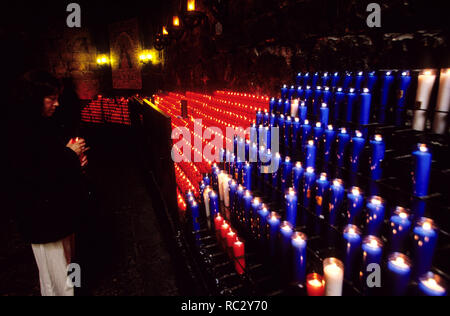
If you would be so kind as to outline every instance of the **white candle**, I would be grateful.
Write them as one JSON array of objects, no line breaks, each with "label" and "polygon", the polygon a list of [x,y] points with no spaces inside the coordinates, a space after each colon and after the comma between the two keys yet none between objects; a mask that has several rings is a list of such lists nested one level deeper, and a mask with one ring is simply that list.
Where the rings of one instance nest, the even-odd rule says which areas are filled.
[{"label": "white candle", "polygon": [[437,102],[436,111],[439,111],[435,115],[433,126],[433,132],[437,134],[445,134],[447,130],[447,125],[448,113],[450,110],[450,69],[442,69],[440,77],[439,90]]},{"label": "white candle", "polygon": [[424,70],[419,76],[418,81],[418,85],[416,97],[417,110],[415,111],[413,123],[413,130],[424,131],[426,124],[427,111],[429,107],[429,103],[433,87],[436,80],[436,75],[434,71],[430,70]]},{"label": "white candle", "polygon": [[224,180],[226,176],[227,175],[223,172],[225,171],[220,171],[219,175],[218,175],[219,193],[220,201],[224,201]]},{"label": "white candle", "polygon": [[230,175],[226,175],[224,178],[223,188],[224,194],[224,203],[226,207],[230,207],[230,203],[229,186],[229,181],[233,179],[232,178]]},{"label": "white candle", "polygon": [[335,258],[329,258],[324,260],[324,267],[325,289],[325,296],[342,296],[343,285],[344,277],[344,267],[343,263],[339,260]]},{"label": "white candle", "polygon": [[292,101],[291,108],[291,117],[294,118],[298,116],[299,102],[299,101],[300,100],[296,99]]},{"label": "white candle", "polygon": [[[211,187],[209,186],[207,186],[204,191],[203,195],[205,207],[206,217],[209,219],[210,217],[210,216],[209,193],[211,191]],[[209,220],[207,222],[208,223],[208,227],[211,228],[211,221]]]}]

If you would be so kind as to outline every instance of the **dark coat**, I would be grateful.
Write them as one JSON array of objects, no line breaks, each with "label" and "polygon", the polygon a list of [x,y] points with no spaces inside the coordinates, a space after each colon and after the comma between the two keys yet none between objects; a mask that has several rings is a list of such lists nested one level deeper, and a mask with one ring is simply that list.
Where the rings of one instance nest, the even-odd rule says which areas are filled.
[{"label": "dark coat", "polygon": [[79,158],[72,150],[66,147],[68,141],[60,137],[60,131],[53,119],[41,119],[35,122],[17,123],[9,129],[7,154],[8,158],[10,192],[9,196],[20,231],[27,241],[34,244],[43,244],[57,241],[76,232],[80,223],[81,214],[86,198],[86,194],[84,190]]}]

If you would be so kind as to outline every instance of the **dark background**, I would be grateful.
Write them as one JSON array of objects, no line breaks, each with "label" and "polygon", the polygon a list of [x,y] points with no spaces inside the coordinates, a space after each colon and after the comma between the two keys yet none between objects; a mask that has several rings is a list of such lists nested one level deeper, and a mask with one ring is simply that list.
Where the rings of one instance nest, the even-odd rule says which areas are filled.
[{"label": "dark background", "polygon": [[[166,57],[163,64],[146,66],[142,69],[143,85],[142,93],[148,95],[158,90],[201,90],[228,89],[266,94],[273,94],[281,84],[290,82],[296,72],[301,71],[367,70],[371,69],[398,68],[449,67],[448,14],[443,1],[411,0],[390,0],[378,1],[382,7],[382,28],[369,29],[366,24],[366,5],[373,1],[343,0],[197,0],[197,8],[206,14],[208,19],[198,27],[187,31],[178,41],[172,41],[164,53]],[[109,52],[108,23],[138,17],[143,48],[152,48],[156,33],[160,32],[162,25],[167,25],[175,14],[185,10],[187,0],[141,1],[102,1],[78,1],[82,10],[82,29],[71,29],[66,26],[66,5],[73,1],[37,1],[29,2],[10,1],[3,7],[1,34],[3,59],[7,64],[7,82],[34,66],[47,69],[61,78],[72,77],[85,99],[99,94],[127,94],[135,91],[112,91],[110,68],[97,67],[96,55]],[[215,32],[219,22],[223,32]]]}]

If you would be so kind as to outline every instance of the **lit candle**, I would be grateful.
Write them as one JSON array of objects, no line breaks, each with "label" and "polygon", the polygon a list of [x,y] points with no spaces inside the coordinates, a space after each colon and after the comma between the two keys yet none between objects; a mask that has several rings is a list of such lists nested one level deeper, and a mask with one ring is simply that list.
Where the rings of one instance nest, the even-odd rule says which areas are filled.
[{"label": "lit candle", "polygon": [[348,145],[349,145],[350,140],[350,136],[345,128],[342,128],[340,132],[337,137],[337,141],[338,145],[337,151],[338,167],[343,167],[344,165],[345,157]]},{"label": "lit candle", "polygon": [[418,84],[416,96],[416,110],[414,114],[413,125],[413,129],[419,131],[424,131],[426,124],[427,112],[429,108],[429,103],[431,98],[431,94],[436,80],[436,75],[435,71],[431,70],[423,70],[419,75],[418,80]]},{"label": "lit candle", "polygon": [[253,231],[255,225],[254,225],[258,217],[258,213],[259,211],[262,207],[263,206],[261,201],[260,198],[256,197],[255,197],[252,202],[251,209],[251,214],[248,214],[247,220],[247,224],[250,231],[251,231],[255,234],[257,234],[257,232],[255,231]]},{"label": "lit candle", "polygon": [[310,75],[311,74],[307,73],[303,76],[303,86],[308,86],[310,81]]},{"label": "lit candle", "polygon": [[361,155],[364,149],[365,145],[365,139],[360,131],[356,131],[355,133],[355,137],[353,137],[351,141],[352,147],[351,166],[351,170],[353,173],[357,173],[359,169]]},{"label": "lit candle", "polygon": [[328,80],[329,82],[330,77],[328,73],[329,72],[325,72],[322,77],[322,86],[327,86],[328,84]]},{"label": "lit candle", "polygon": [[[272,185],[274,189],[279,189],[280,187],[280,173],[278,172],[278,168],[276,172],[275,170],[272,174]],[[274,160],[274,166],[280,166],[281,164],[281,157],[279,153],[276,153],[273,157],[272,159]]]},{"label": "lit candle", "polygon": [[364,89],[360,96],[361,100],[360,108],[359,123],[361,125],[366,125],[370,123],[370,119],[371,105],[372,95],[368,89]]},{"label": "lit candle", "polygon": [[274,258],[276,254],[276,251],[278,242],[278,238],[280,230],[281,222],[281,218],[276,212],[272,212],[268,218],[269,232],[269,245],[271,257]]},{"label": "lit candle", "polygon": [[252,190],[252,166],[251,164],[247,162],[244,166],[243,169],[243,184],[246,188],[248,190]]},{"label": "lit candle", "polygon": [[307,107],[305,102],[303,100],[300,104],[299,111],[299,117],[302,124],[304,124],[307,119],[308,108]]},{"label": "lit candle", "polygon": [[298,232],[292,235],[292,241],[293,257],[294,277],[296,282],[303,285],[306,281],[306,264],[307,242],[307,238],[305,234]]},{"label": "lit candle", "polygon": [[305,120],[303,125],[301,127],[302,146],[302,148],[305,147],[310,135],[311,135],[312,128],[308,120]]},{"label": "lit candle", "polygon": [[271,128],[269,127],[265,127],[265,132],[264,132],[266,139],[266,146],[269,150],[272,147],[271,142]]},{"label": "lit candle", "polygon": [[245,272],[246,267],[245,254],[245,246],[243,242],[238,239],[237,239],[233,247],[234,254],[235,266],[236,271],[239,275],[243,275]]},{"label": "lit candle", "polygon": [[286,218],[289,223],[294,227],[296,226],[297,220],[297,210],[298,200],[297,193],[294,188],[290,188],[285,196],[286,210]]},{"label": "lit candle", "polygon": [[269,102],[269,105],[270,113],[273,113],[271,114],[275,113],[276,108],[277,104],[277,102],[275,98],[271,98]]},{"label": "lit candle", "polygon": [[282,165],[282,166],[281,189],[284,193],[288,187],[292,185],[292,175],[293,165],[291,161],[290,157],[286,157],[285,160]]},{"label": "lit candle", "polygon": [[243,198],[243,211],[242,218],[246,224],[248,224],[247,219],[250,219],[251,213],[252,202],[253,198],[251,193],[249,192],[251,191],[246,190],[244,195]]},{"label": "lit candle", "polygon": [[303,86],[299,85],[297,89],[297,98],[299,99],[303,99],[304,97],[304,91]]},{"label": "lit candle", "polygon": [[292,128],[292,121],[291,117],[287,117],[285,121],[284,132],[285,150],[287,154],[289,154],[291,145],[291,141],[292,135],[291,136]]},{"label": "lit candle", "polygon": [[298,86],[302,86],[303,84],[304,77],[302,73],[301,72],[297,74],[296,79],[296,85]]},{"label": "lit candle", "polygon": [[340,214],[341,209],[343,202],[345,192],[343,184],[343,181],[340,179],[335,179],[332,184],[330,188],[330,199],[329,212],[330,210],[329,221],[330,225],[335,226],[336,224],[337,215]]},{"label": "lit candle", "polygon": [[230,201],[231,213],[236,212],[237,202],[237,190],[238,186],[236,181],[235,180],[231,180],[229,183],[229,193]]},{"label": "lit candle", "polygon": [[290,114],[291,110],[291,102],[288,98],[284,103],[284,106],[283,113],[286,117],[287,116]]},{"label": "lit candle", "polygon": [[432,219],[425,218],[419,219],[419,221],[413,231],[414,235],[414,259],[415,275],[417,278],[420,277],[426,273],[431,270],[434,255],[437,243],[438,235],[437,229]]},{"label": "lit candle", "polygon": [[209,194],[212,190],[210,186],[207,186],[204,191],[203,196],[205,209],[205,213],[207,220],[208,227],[211,228],[210,218],[211,216],[210,209],[210,205]]},{"label": "lit candle", "polygon": [[388,266],[388,280],[388,286],[390,293],[394,296],[404,296],[407,294],[408,286],[410,281],[411,273],[411,262],[409,258],[403,254],[399,253],[394,253],[389,256],[387,268]]},{"label": "lit candle", "polygon": [[235,241],[236,243],[237,237],[237,236],[235,232],[230,229],[228,233],[227,234],[226,239],[227,251],[230,257],[232,258],[233,256],[233,248]]},{"label": "lit candle", "polygon": [[276,113],[277,114],[279,115],[283,113],[283,107],[284,103],[283,99],[279,99],[277,104],[277,108]]},{"label": "lit candle", "polygon": [[352,122],[353,120],[353,112],[356,105],[357,97],[359,96],[355,93],[355,89],[351,88],[347,94],[347,102],[346,117],[346,121],[348,122]]},{"label": "lit candle", "polygon": [[409,72],[405,71],[406,72],[402,72],[399,78],[399,87],[397,93],[397,101],[396,118],[396,122],[395,122],[397,126],[402,126],[403,124],[403,119],[404,111],[406,103],[407,93],[412,81],[412,79]]},{"label": "lit candle", "polygon": [[294,232],[292,225],[288,222],[286,221],[284,222],[283,222],[280,229],[281,245],[281,253],[283,260],[287,259],[289,254],[289,250],[291,249],[291,242],[292,236]]},{"label": "lit candle", "polygon": [[323,217],[323,207],[325,204],[328,192],[330,187],[330,183],[327,178],[327,174],[326,173],[322,173],[319,178],[316,182],[316,216],[321,217]]},{"label": "lit candle", "polygon": [[365,78],[364,73],[365,72],[358,72],[355,78],[355,87],[356,91],[360,91],[362,87],[362,84]]},{"label": "lit candle", "polygon": [[314,99],[313,104],[313,115],[316,117],[318,117],[319,113],[320,102],[323,94],[323,91],[321,86],[318,86],[315,91]]},{"label": "lit candle", "polygon": [[206,175],[203,177],[203,181],[205,185],[205,186],[209,186],[211,184],[210,179],[208,175]]},{"label": "lit candle", "polygon": [[381,230],[384,223],[385,213],[385,207],[384,200],[380,197],[374,196],[370,198],[370,199],[366,206],[367,210],[367,218],[366,223],[367,235],[373,235],[378,236]]},{"label": "lit candle", "polygon": [[362,283],[365,288],[367,285],[367,279],[370,274],[373,270],[367,268],[372,264],[376,264],[381,266],[382,255],[383,251],[383,245],[382,241],[378,238],[374,236],[367,236],[363,241],[362,249],[363,251],[363,261],[361,274],[362,278]]},{"label": "lit candle", "polygon": [[292,99],[291,107],[290,116],[294,118],[298,116],[299,102],[301,102],[297,99],[293,100]]},{"label": "lit candle", "polygon": [[282,99],[286,99],[288,95],[288,87],[287,85],[283,85],[281,89],[281,97]]},{"label": "lit candle", "polygon": [[256,125],[258,126],[263,124],[263,113],[260,111],[258,111],[256,115]]},{"label": "lit candle", "polygon": [[362,238],[361,237],[361,232],[357,226],[352,225],[348,225],[344,230],[343,236],[345,244],[346,251],[344,264],[345,268],[345,277],[349,280],[353,280],[357,272],[355,268],[355,262],[360,255],[361,251]]},{"label": "lit candle", "polygon": [[230,226],[226,221],[223,221],[223,223],[220,229],[220,241],[221,239],[222,247],[225,249],[223,250],[227,250],[227,236],[229,232],[231,227]]},{"label": "lit candle", "polygon": [[304,170],[302,166],[301,162],[297,162],[294,168],[293,169],[293,185],[294,189],[298,192],[300,191],[301,181],[303,177],[304,173]]},{"label": "lit candle", "polygon": [[306,146],[306,162],[305,164],[308,169],[308,167],[315,168],[316,160],[317,149],[315,145],[313,140],[310,140]]},{"label": "lit candle", "polygon": [[332,96],[332,92],[331,92],[329,87],[325,87],[323,91],[322,99],[323,103],[324,103],[328,104],[330,101]]},{"label": "lit candle", "polygon": [[320,111],[320,121],[323,127],[328,126],[329,120],[329,109],[327,105],[327,103],[323,103],[321,108]]},{"label": "lit candle", "polygon": [[385,151],[386,147],[383,139],[381,135],[375,135],[374,139],[370,141],[371,149],[370,165],[371,171],[371,179],[377,181],[375,180],[380,180],[382,176],[382,163],[384,159],[385,155]]},{"label": "lit candle", "polygon": [[409,235],[412,223],[411,222],[410,216],[406,209],[401,207],[397,207],[393,215],[390,220],[390,233],[391,251],[396,252],[402,252],[404,244]]},{"label": "lit candle", "polygon": [[215,191],[210,191],[209,194],[209,204],[211,215],[210,215],[213,219],[219,212],[219,207],[220,209],[219,202],[219,198]]},{"label": "lit candle", "polygon": [[293,154],[296,156],[299,149],[298,150],[298,145],[300,138],[299,139],[301,128],[301,123],[299,118],[295,118],[295,119],[292,125],[292,144]]},{"label": "lit candle", "polygon": [[218,215],[214,218],[214,226],[216,233],[216,237],[219,243],[220,243],[221,233],[222,226],[224,223],[224,219],[220,214],[216,214]]},{"label": "lit candle", "polygon": [[305,93],[305,99],[306,103],[310,104],[309,103],[311,100],[313,93],[313,91],[310,86],[306,86]]},{"label": "lit candle", "polygon": [[324,126],[323,127],[321,122],[317,122],[315,127],[314,128],[314,140],[316,144],[320,144],[321,140],[322,140],[324,132],[324,128],[326,125]]},{"label": "lit candle", "polygon": [[296,86],[292,85],[289,90],[288,95],[288,99],[290,99],[291,100],[294,95],[296,91],[295,87]]},{"label": "lit candle", "polygon": [[275,127],[276,119],[277,118],[276,114],[271,114],[270,119],[270,125],[271,127]]},{"label": "lit candle", "polygon": [[316,176],[314,168],[310,167],[308,167],[304,175],[305,181],[304,179],[303,196],[303,206],[307,209],[309,209],[313,190],[316,179]]},{"label": "lit candle", "polygon": [[331,85],[332,88],[338,87],[336,86],[338,85],[340,80],[340,76],[338,72],[334,73],[334,74],[332,78]]},{"label": "lit candle", "polygon": [[361,190],[357,187],[353,187],[347,196],[348,200],[348,219],[350,224],[352,224],[356,222],[358,218],[362,211],[364,202],[364,197],[362,194]]},{"label": "lit candle", "polygon": [[353,77],[351,73],[349,72],[347,72],[344,78],[343,89],[345,90],[349,89],[350,86],[353,80]]},{"label": "lit candle", "polygon": [[373,91],[376,84],[378,80],[378,78],[376,74],[376,72],[371,72],[368,74],[367,81],[367,88],[371,91]]},{"label": "lit candle", "polygon": [[[236,206],[235,211],[236,217],[238,221],[242,220],[244,209],[244,203],[245,189],[242,185],[238,185],[238,187],[236,197]],[[251,197],[250,200],[251,202]]]},{"label": "lit candle", "polygon": [[336,134],[337,134],[332,125],[329,125],[327,129],[325,130],[324,135],[325,133],[324,150],[324,165],[326,166],[329,164],[331,156],[332,146],[333,144],[336,140]]},{"label": "lit candle", "polygon": [[433,132],[439,134],[444,134],[447,132],[447,128],[448,114],[450,110],[450,69],[442,69],[440,77],[439,89],[435,116],[433,124]]},{"label": "lit candle", "polygon": [[342,106],[345,101],[346,95],[345,93],[344,93],[342,88],[338,88],[336,92],[335,91],[334,106],[334,111],[333,109],[334,116],[333,114],[334,123],[338,122],[342,115]]},{"label": "lit candle", "polygon": [[414,195],[417,197],[424,197],[428,195],[429,184],[430,180],[430,176],[432,160],[432,155],[429,150],[425,144],[419,144],[417,150],[413,152],[414,162],[415,167],[413,175]]},{"label": "lit candle", "polygon": [[318,72],[317,72],[313,75],[312,80],[312,86],[315,87],[316,87],[319,80],[320,76]]},{"label": "lit candle", "polygon": [[200,230],[200,226],[199,215],[200,217],[199,210],[199,206],[196,201],[193,201],[190,205],[191,214],[193,226],[193,231],[196,232]]},{"label": "lit candle", "polygon": [[335,258],[328,258],[324,260],[323,265],[325,284],[325,296],[342,296],[344,276],[344,264],[339,260]]},{"label": "lit candle", "polygon": [[437,275],[433,273],[430,272],[420,278],[419,283],[419,289],[422,295],[426,296],[437,297],[442,297],[447,295],[447,291],[445,283],[443,279]]},{"label": "lit candle", "polygon": [[316,273],[312,273],[307,276],[306,281],[307,292],[308,296],[313,297],[320,297],[325,295],[325,281],[324,281],[322,276]]},{"label": "lit candle", "polygon": [[265,243],[266,245],[267,237],[267,233],[268,219],[270,212],[267,206],[263,204],[261,208],[258,210],[258,214],[259,230],[259,239],[264,247]]},{"label": "lit candle", "polygon": [[378,121],[380,123],[385,123],[386,119],[386,110],[388,106],[390,94],[391,89],[393,85],[395,77],[393,76],[391,71],[387,71],[383,77],[382,87],[381,94],[382,92],[381,101],[379,112],[379,116]]}]

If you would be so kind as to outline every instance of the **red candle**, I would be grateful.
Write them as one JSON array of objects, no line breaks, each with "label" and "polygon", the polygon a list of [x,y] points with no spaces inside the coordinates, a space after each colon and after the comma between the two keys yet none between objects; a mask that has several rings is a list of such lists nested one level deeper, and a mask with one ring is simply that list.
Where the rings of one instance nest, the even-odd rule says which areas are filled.
[{"label": "red candle", "polygon": [[308,297],[309,296],[324,296],[325,292],[325,283],[322,276],[316,273],[312,273],[307,276],[307,283],[306,281]]},{"label": "red candle", "polygon": [[227,235],[230,230],[230,228],[229,224],[224,221],[222,226],[221,227],[221,239],[224,247],[226,250]]},{"label": "red candle", "polygon": [[245,270],[246,263],[245,262],[245,247],[244,243],[237,239],[234,244],[233,247],[235,266],[236,272],[241,275],[244,274]]},{"label": "red candle", "polygon": [[214,221],[215,223],[215,228],[217,232],[221,230],[222,224],[223,226],[224,221],[223,216],[222,218],[220,214],[217,214],[217,215]]},{"label": "red candle", "polygon": [[227,251],[230,257],[232,258],[233,256],[233,246],[236,241],[237,236],[235,232],[234,232],[230,229],[227,235],[226,243],[227,245]]}]

